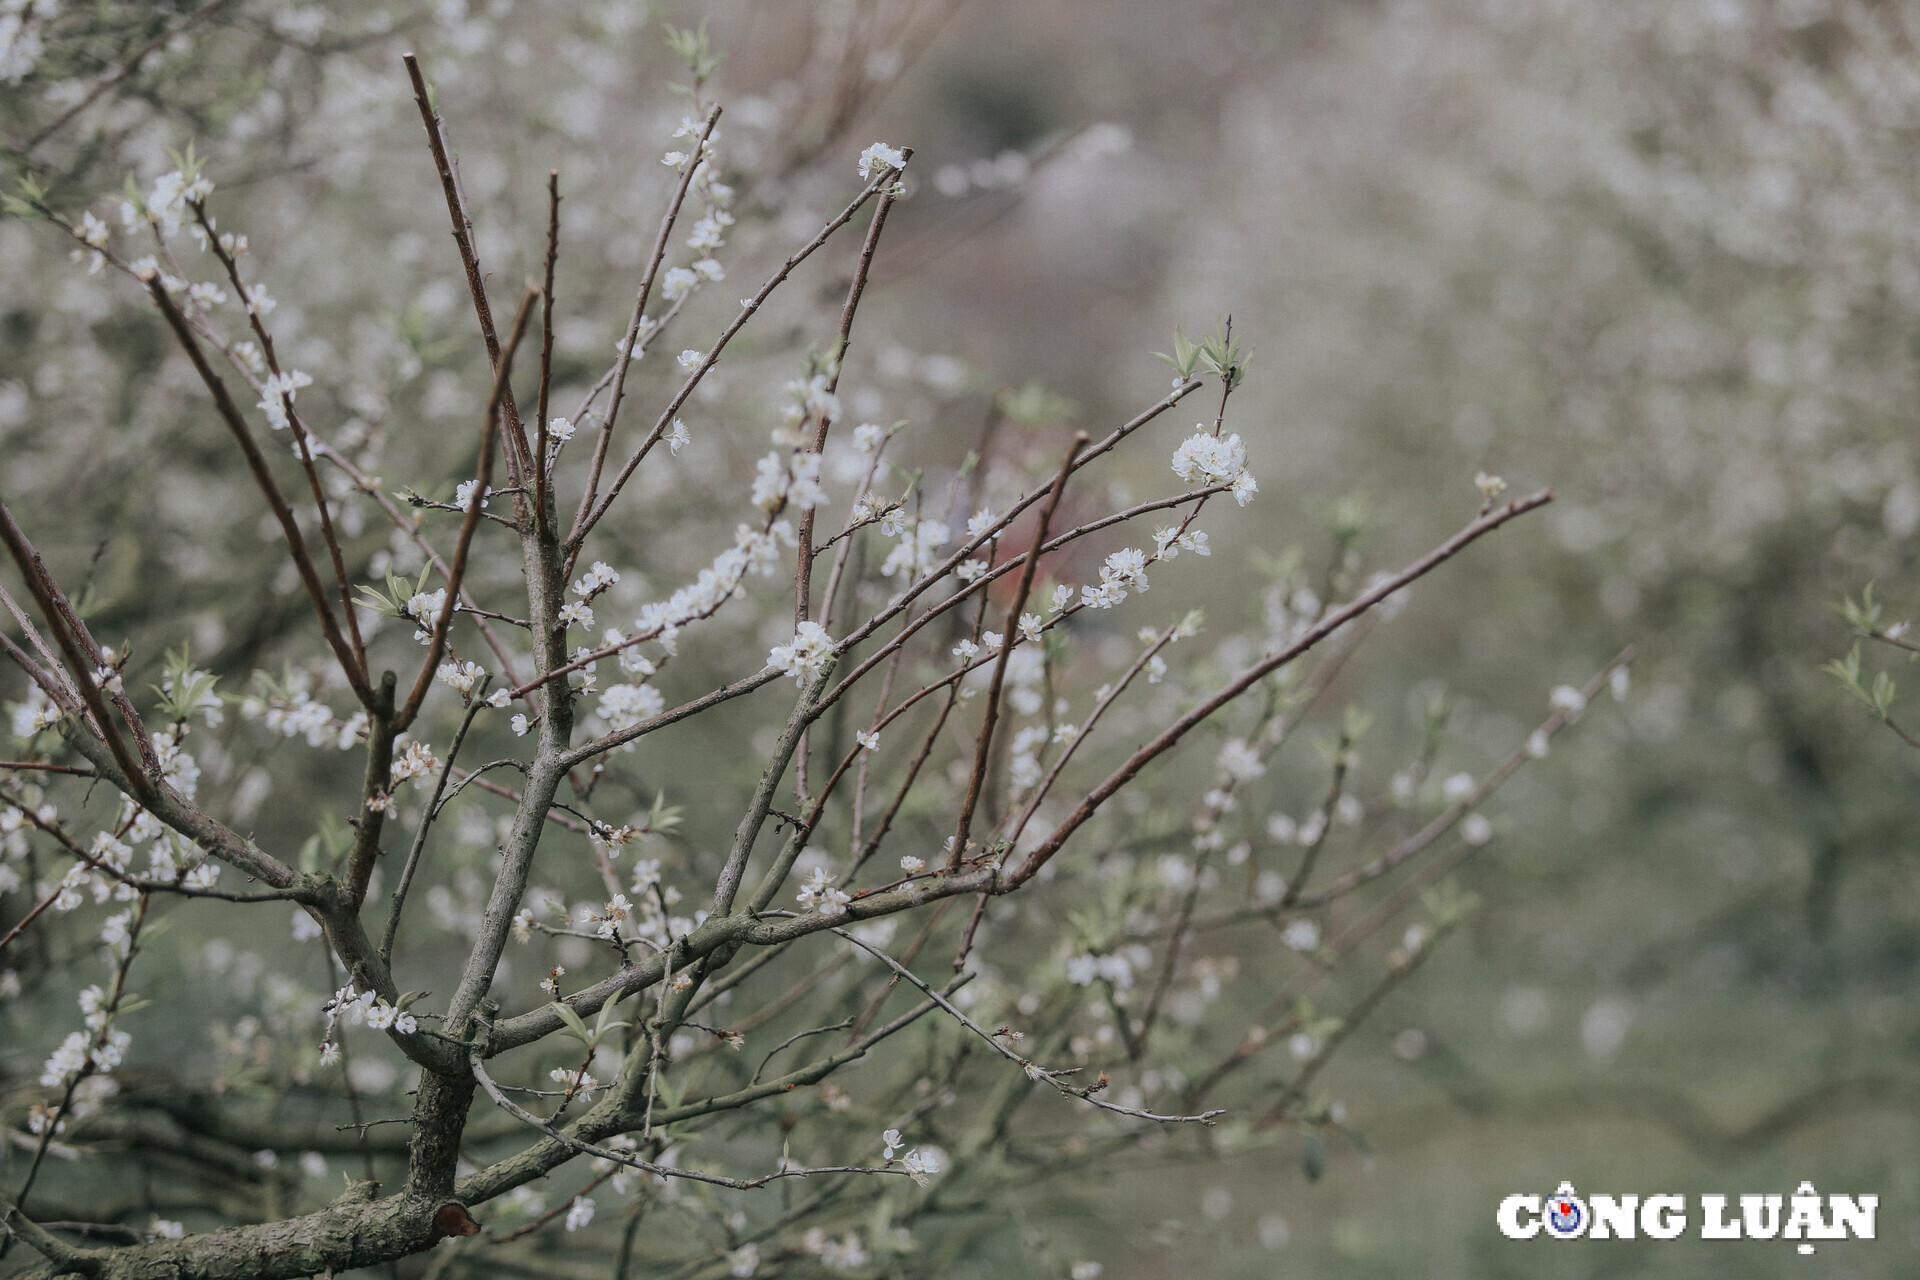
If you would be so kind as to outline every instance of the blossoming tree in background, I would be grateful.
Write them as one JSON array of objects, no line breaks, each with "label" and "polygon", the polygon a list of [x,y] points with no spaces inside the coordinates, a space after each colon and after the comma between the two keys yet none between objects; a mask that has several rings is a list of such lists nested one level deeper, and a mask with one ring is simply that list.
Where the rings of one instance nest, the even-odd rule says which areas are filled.
[{"label": "blossoming tree in background", "polygon": [[[862,298],[913,153],[877,142],[860,153],[846,200],[706,330],[682,310],[726,280],[734,211],[704,35],[672,33],[691,74],[691,107],[661,161],[675,178],[610,364],[560,404],[562,174],[549,175],[543,276],[515,296],[487,273],[434,87],[413,58],[406,67],[489,374],[463,471],[396,493],[302,392],[317,385],[276,342],[274,303],[201,158],[84,208],[28,182],[8,208],[70,239],[80,271],[108,274],[155,316],[206,399],[197,420],[241,458],[305,611],[279,674],[260,670],[234,695],[186,649],[147,654],[102,632],[68,566],[39,557],[35,530],[0,505],[18,758],[0,765],[0,983],[78,993],[69,1025],[39,1027],[32,1080],[8,1080],[0,1265],[42,1275],[248,1277],[325,1275],[432,1253],[421,1273],[613,1275],[753,1275],[760,1269],[947,1274],[943,1242],[1030,1183],[1158,1147],[1174,1128],[1245,1145],[1288,1130],[1339,1135],[1342,1109],[1316,1086],[1337,1050],[1472,906],[1444,874],[1495,835],[1487,797],[1605,689],[1624,695],[1626,656],[1549,698],[1543,721],[1482,777],[1441,769],[1440,707],[1399,767],[1377,777],[1359,757],[1366,717],[1323,705],[1365,640],[1422,577],[1551,495],[1510,498],[1490,475],[1456,533],[1403,567],[1367,574],[1346,545],[1320,577],[1285,566],[1263,627],[1203,656],[1199,613],[1153,609],[1149,582],[1205,568],[1215,549],[1202,520],[1262,499],[1245,443],[1227,422],[1248,361],[1230,324],[1201,344],[1176,334],[1171,388],[1116,427],[1075,433],[1008,396],[995,403],[1052,449],[935,468],[912,424],[847,421]],[[230,916],[287,927],[292,933],[257,964],[255,1010],[224,1030],[221,1065],[204,1073],[139,1047],[195,996],[148,957],[162,934],[214,936]],[[839,254],[847,287],[784,390],[768,449],[706,395],[724,361],[749,355],[768,301],[805,265]],[[679,506],[671,474],[684,450],[720,443],[736,464],[726,525],[696,573],[673,583],[673,542],[709,536],[713,515]],[[343,752],[356,763],[302,838],[258,835],[243,789],[326,787]],[[1298,757],[1322,796],[1304,816],[1283,812],[1269,791],[1282,748],[1324,717],[1324,754]],[[1115,505],[1101,466],[1138,452],[1171,459],[1161,495]],[[370,521],[391,527],[421,567],[404,577],[351,533]],[[688,840],[689,812],[727,815],[730,839]],[[701,762],[709,781],[651,790],[678,760]],[[1317,1007],[1315,987],[1353,973],[1359,996]],[[1258,986],[1252,1018],[1219,1001],[1233,980]],[[282,742],[266,775],[232,766]],[[636,505],[657,509],[649,537],[622,519]]]}]

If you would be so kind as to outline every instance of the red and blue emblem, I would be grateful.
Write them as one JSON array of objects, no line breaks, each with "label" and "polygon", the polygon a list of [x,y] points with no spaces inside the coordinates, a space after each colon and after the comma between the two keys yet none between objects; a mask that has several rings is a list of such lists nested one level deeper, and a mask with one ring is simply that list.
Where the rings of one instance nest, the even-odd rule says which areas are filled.
[{"label": "red and blue emblem", "polygon": [[1542,1215],[1543,1224],[1550,1235],[1559,1239],[1571,1239],[1583,1235],[1589,1224],[1588,1209],[1584,1201],[1579,1198],[1570,1182],[1563,1182],[1555,1193],[1545,1198]]}]

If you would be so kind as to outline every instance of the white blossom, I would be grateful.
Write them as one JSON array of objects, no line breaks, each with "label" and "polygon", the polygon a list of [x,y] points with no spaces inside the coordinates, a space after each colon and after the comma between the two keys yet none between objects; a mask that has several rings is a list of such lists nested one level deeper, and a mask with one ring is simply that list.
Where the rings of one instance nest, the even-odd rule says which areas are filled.
[{"label": "white blossom", "polygon": [[662,296],[669,301],[677,301],[687,296],[696,286],[699,278],[692,270],[682,267],[674,267],[667,270],[663,277],[661,289]]},{"label": "white blossom", "polygon": [[312,384],[312,377],[298,370],[288,370],[268,376],[262,384],[262,397],[257,406],[264,411],[273,430],[284,430],[291,424],[288,408],[296,397],[298,389]]},{"label": "white blossom", "polygon": [[1580,690],[1570,685],[1560,685],[1553,689],[1550,695],[1549,702],[1552,709],[1570,717],[1576,716],[1586,708],[1586,697]]},{"label": "white blossom", "polygon": [[930,1177],[940,1171],[940,1163],[938,1157],[927,1149],[917,1148],[908,1153],[902,1160],[902,1166],[919,1186],[928,1186]]},{"label": "white blossom", "polygon": [[862,180],[871,179],[876,173],[891,169],[898,170],[904,166],[905,156],[900,150],[880,142],[874,142],[859,154],[859,172]]},{"label": "white blossom", "polygon": [[619,582],[621,574],[603,561],[595,561],[590,569],[571,589],[583,598],[589,598]]},{"label": "white blossom", "polygon": [[1223,438],[1215,436],[1200,423],[1194,433],[1176,449],[1170,466],[1182,481],[1209,485],[1234,483],[1245,471],[1246,449],[1238,433]]},{"label": "white blossom", "polygon": [[665,706],[665,699],[655,687],[644,684],[627,683],[609,686],[601,695],[596,707],[596,714],[615,731],[630,729],[662,712]]},{"label": "white blossom", "polygon": [[822,867],[816,866],[809,880],[803,884],[796,897],[803,910],[816,912],[822,916],[833,917],[844,914],[852,896],[828,883],[827,871]]},{"label": "white blossom", "polygon": [[789,644],[772,647],[768,656],[768,665],[794,678],[797,683],[803,683],[822,670],[833,652],[833,642],[823,626],[817,622],[807,621],[799,624],[793,639]]},{"label": "white blossom", "polygon": [[449,661],[440,665],[436,672],[436,678],[463,694],[470,693],[478,680],[487,674],[485,668],[471,661],[459,663]]},{"label": "white blossom", "polygon": [[1317,922],[1306,918],[1300,918],[1290,922],[1282,932],[1281,939],[1285,945],[1295,950],[1304,952],[1311,951],[1319,946],[1321,935],[1320,928]]},{"label": "white blossom", "polygon": [[1219,768],[1237,782],[1246,782],[1262,776],[1266,771],[1266,767],[1258,752],[1243,739],[1234,737],[1222,745],[1217,761]]}]

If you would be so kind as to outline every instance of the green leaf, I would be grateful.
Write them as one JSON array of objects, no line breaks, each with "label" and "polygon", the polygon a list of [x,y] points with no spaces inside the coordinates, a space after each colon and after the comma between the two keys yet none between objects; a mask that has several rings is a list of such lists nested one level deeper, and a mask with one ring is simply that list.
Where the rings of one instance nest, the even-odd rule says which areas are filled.
[{"label": "green leaf", "polygon": [[1009,420],[1022,427],[1030,429],[1071,420],[1078,413],[1078,407],[1073,401],[1050,390],[1038,380],[1030,380],[1019,390],[1002,390],[997,397],[998,408]]},{"label": "green leaf", "polygon": [[0,206],[8,214],[29,219],[44,219],[50,216],[47,206],[45,190],[31,174],[21,175],[17,182],[18,195],[0,195]]},{"label": "green leaf", "polygon": [[1848,596],[1836,607],[1857,635],[1866,636],[1871,634],[1878,628],[1882,607],[1874,598],[1874,584],[1870,582],[1863,591],[1861,601],[1857,604]]},{"label": "green leaf", "polygon": [[1199,352],[1200,365],[1206,371],[1222,378],[1228,390],[1236,389],[1243,381],[1249,357],[1242,349],[1240,339],[1232,335],[1232,324],[1230,316],[1201,346]]},{"label": "green leaf", "polygon": [[618,1021],[611,1019],[616,1005],[610,1002],[602,1006],[593,1029],[593,1043],[597,1044],[603,1038],[613,1029],[626,1027],[630,1025],[627,1021]]},{"label": "green leaf", "polygon": [[1370,521],[1370,508],[1368,499],[1364,492],[1356,490],[1343,496],[1336,502],[1331,521],[1331,530],[1334,538],[1342,544],[1350,542],[1364,532]]},{"label": "green leaf", "polygon": [[1886,718],[1896,697],[1895,683],[1887,672],[1881,670],[1874,678],[1872,689],[1872,704],[1876,712],[1882,719]]},{"label": "green leaf", "polygon": [[566,1025],[569,1033],[590,1047],[594,1046],[592,1033],[578,1013],[566,1004],[555,1001],[550,1005]]},{"label": "green leaf", "polygon": [[161,682],[158,686],[150,686],[158,696],[158,707],[170,720],[185,720],[196,711],[217,712],[225,698],[216,691],[219,677],[205,671],[195,669],[191,661],[189,646],[183,644],[178,651],[167,651]]},{"label": "green leaf", "polygon": [[1192,380],[1200,355],[1200,348],[1184,335],[1177,325],[1174,337],[1174,350],[1172,354],[1158,352],[1152,353],[1159,359],[1169,364],[1184,382]]},{"label": "green leaf", "polygon": [[660,834],[677,828],[682,822],[683,806],[668,806],[665,802],[665,793],[658,791],[650,808],[646,829],[653,834]]},{"label": "green leaf", "polygon": [[703,19],[698,29],[681,29],[665,24],[665,42],[670,50],[692,72],[697,86],[709,78],[724,56],[713,52],[707,29],[707,22]]}]

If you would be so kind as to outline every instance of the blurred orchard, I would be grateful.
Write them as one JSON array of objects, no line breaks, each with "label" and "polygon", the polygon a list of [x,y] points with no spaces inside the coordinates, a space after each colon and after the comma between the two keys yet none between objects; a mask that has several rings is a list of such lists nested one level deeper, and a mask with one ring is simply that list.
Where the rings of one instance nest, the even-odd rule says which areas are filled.
[{"label": "blurred orchard", "polygon": [[1506,1242],[1492,1224],[1502,1196],[1547,1190],[1878,1193],[1880,1238],[1822,1251],[1822,1275],[1907,1276],[1920,1258],[1920,920],[1909,664],[1920,560],[1920,4],[1830,0],[1283,0],[337,3],[0,0],[0,497],[8,509],[0,781],[0,1275],[778,1276],[1805,1276],[1809,1262],[1781,1243]]}]

